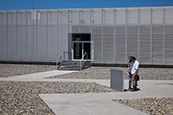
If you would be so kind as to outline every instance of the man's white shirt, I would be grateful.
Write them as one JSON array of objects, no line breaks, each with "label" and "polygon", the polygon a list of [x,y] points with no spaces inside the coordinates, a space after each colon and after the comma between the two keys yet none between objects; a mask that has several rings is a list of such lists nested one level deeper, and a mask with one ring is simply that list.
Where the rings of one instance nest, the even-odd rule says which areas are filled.
[{"label": "man's white shirt", "polygon": [[134,74],[135,72],[135,70],[137,70],[136,74],[138,75],[139,66],[139,62],[136,60],[133,64],[133,66],[131,70],[131,74]]}]

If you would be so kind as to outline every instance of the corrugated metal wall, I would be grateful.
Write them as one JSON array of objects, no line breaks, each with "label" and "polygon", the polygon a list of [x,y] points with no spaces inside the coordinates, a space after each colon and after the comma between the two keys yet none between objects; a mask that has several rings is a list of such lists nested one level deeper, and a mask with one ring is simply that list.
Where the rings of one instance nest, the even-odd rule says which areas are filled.
[{"label": "corrugated metal wall", "polygon": [[64,51],[67,51],[68,47],[68,11],[60,11],[58,10],[54,11],[50,10],[46,11],[1,11],[0,14],[0,61],[18,61],[39,62],[55,62],[57,56]]},{"label": "corrugated metal wall", "polygon": [[[90,13],[90,17],[88,16],[90,23],[85,23],[85,21],[81,24],[77,26],[73,26],[72,31],[76,33],[85,33],[80,28],[86,28],[91,31],[86,31],[92,34],[92,39],[94,42],[94,63],[107,63],[122,64],[127,63],[127,57],[130,55],[135,55],[139,61],[143,64],[147,64],[172,65],[173,63],[173,7],[153,7],[151,8],[128,8],[106,9],[96,9],[88,10]],[[83,15],[86,16],[85,12]]]},{"label": "corrugated metal wall", "polygon": [[127,55],[135,55],[142,64],[150,64],[173,65],[173,7],[153,7],[151,8],[115,8],[106,9],[108,8],[100,9],[79,9],[57,10],[46,10],[24,11],[0,11],[0,61],[8,61],[51,62],[55,62],[56,57],[64,51],[68,51],[68,37],[69,33],[91,33],[91,38],[94,43],[94,63],[117,63],[122,64],[127,62]]}]

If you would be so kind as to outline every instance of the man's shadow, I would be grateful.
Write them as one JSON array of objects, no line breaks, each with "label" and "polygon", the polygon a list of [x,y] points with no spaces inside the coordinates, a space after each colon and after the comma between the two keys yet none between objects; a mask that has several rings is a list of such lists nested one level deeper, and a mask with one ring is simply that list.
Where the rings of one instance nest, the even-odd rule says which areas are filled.
[{"label": "man's shadow", "polygon": [[131,92],[135,92],[140,91],[140,88],[136,88],[136,90],[132,90],[124,89],[124,92],[128,92],[127,91]]}]

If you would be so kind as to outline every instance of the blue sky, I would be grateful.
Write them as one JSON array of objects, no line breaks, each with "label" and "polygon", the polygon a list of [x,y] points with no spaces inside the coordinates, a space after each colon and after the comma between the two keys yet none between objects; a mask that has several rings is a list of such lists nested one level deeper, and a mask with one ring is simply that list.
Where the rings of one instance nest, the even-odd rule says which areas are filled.
[{"label": "blue sky", "polygon": [[[77,8],[107,8],[128,7],[142,7],[159,6],[173,6],[173,0],[35,0],[35,9],[60,9]],[[32,0],[0,0],[0,10],[23,10],[32,9]]]}]

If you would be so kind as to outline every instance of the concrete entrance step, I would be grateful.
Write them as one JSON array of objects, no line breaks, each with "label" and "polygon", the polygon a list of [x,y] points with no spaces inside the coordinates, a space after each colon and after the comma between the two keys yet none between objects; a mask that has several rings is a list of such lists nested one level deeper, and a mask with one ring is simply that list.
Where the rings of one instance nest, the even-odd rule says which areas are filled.
[{"label": "concrete entrance step", "polygon": [[59,64],[58,70],[80,70],[86,68],[88,68],[90,64],[90,62],[86,61],[80,62],[82,61],[78,61],[66,60],[68,61],[63,61],[63,62]]}]

